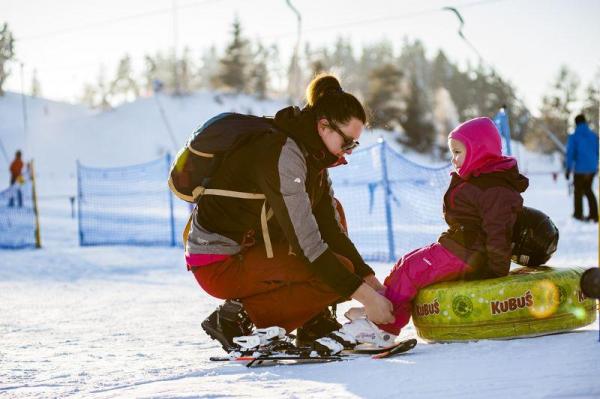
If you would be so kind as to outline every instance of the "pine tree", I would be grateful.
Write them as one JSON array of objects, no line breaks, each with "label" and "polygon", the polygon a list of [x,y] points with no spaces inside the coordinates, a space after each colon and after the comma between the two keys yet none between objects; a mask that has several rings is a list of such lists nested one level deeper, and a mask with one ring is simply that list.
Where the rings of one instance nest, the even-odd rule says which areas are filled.
[{"label": "pine tree", "polygon": [[430,151],[435,140],[435,131],[432,114],[433,104],[431,99],[432,95],[432,76],[431,65],[426,57],[424,45],[418,40],[411,42],[405,40],[399,60],[400,66],[406,75],[403,92],[404,110],[401,123],[405,133],[405,140],[406,144],[418,151],[423,152]]},{"label": "pine tree", "polygon": [[218,72],[219,68],[219,62],[216,48],[213,44],[211,47],[203,51],[200,60],[200,66],[197,77],[198,79],[198,88],[211,89],[215,88],[214,83],[217,79]]},{"label": "pine tree", "polygon": [[181,58],[177,61],[177,65],[179,88],[180,94],[186,95],[190,93],[197,88],[194,77],[194,64],[190,55],[190,49],[186,46],[183,51]]},{"label": "pine tree", "polygon": [[97,79],[96,85],[86,84],[84,86],[83,92],[80,98],[81,102],[93,108],[100,108],[104,110],[110,109],[111,105],[110,101],[111,97],[110,90],[110,84],[106,80],[106,75],[104,66],[101,66]]},{"label": "pine tree", "polygon": [[370,81],[364,78],[370,76],[371,72],[382,65],[389,64],[389,65],[396,64],[396,60],[394,56],[393,47],[390,41],[385,40],[363,47],[361,54],[356,67],[355,74],[361,78],[356,83],[356,94],[364,98],[368,97]]},{"label": "pine tree", "polygon": [[432,85],[433,89],[437,89],[442,87],[447,88],[454,75],[457,73],[455,66],[450,63],[445,54],[442,50],[439,50],[432,64]]},{"label": "pine tree", "polygon": [[401,82],[403,75],[399,68],[396,65],[389,63],[373,69],[368,78],[369,85],[367,91],[366,103],[371,113],[371,125],[376,128],[383,128],[389,130],[399,130],[402,113]]},{"label": "pine tree", "polygon": [[259,41],[254,56],[254,61],[251,69],[250,78],[250,89],[252,93],[262,100],[266,99],[268,90],[269,77],[267,65],[269,56],[269,50],[266,48]]},{"label": "pine tree", "polygon": [[328,50],[323,47],[316,49],[312,49],[309,43],[306,43],[304,51],[310,78],[324,72],[330,72],[331,65],[329,63],[329,57]]},{"label": "pine tree", "polygon": [[32,76],[31,89],[31,96],[35,97],[39,97],[42,93],[41,89],[41,85],[38,79],[37,74],[37,70],[35,69],[34,68]]},{"label": "pine tree", "polygon": [[364,78],[356,73],[358,62],[354,55],[354,51],[350,40],[342,37],[338,37],[334,45],[333,50],[330,56],[329,64],[333,73],[340,78],[343,85],[344,90],[358,95],[358,89],[360,88],[359,81]]},{"label": "pine tree", "polygon": [[435,131],[429,98],[425,92],[423,84],[417,76],[411,76],[407,81],[407,88],[404,95],[405,108],[401,120],[401,124],[405,133],[405,138],[400,138],[400,141],[412,148],[420,152],[427,152],[431,150],[435,139]]},{"label": "pine tree", "polygon": [[450,94],[446,88],[440,86],[435,90],[434,97],[433,119],[433,123],[436,133],[434,144],[434,151],[436,156],[440,159],[448,152],[447,144],[447,139],[448,133],[454,129],[459,124],[459,117],[458,112]]},{"label": "pine tree", "polygon": [[216,82],[218,87],[238,93],[247,92],[248,86],[249,47],[249,43],[242,35],[241,24],[237,16],[233,23],[232,40],[227,48],[224,56],[220,61],[220,69]]},{"label": "pine tree", "polygon": [[584,101],[583,112],[590,126],[595,132],[600,133],[600,69],[598,69],[592,82],[589,83],[585,90],[586,97]]},{"label": "pine tree", "polygon": [[133,77],[133,73],[131,65],[131,60],[129,55],[125,55],[119,62],[115,78],[111,81],[109,88],[109,95],[118,102],[131,101],[139,96],[139,89],[136,81]]},{"label": "pine tree", "polygon": [[292,53],[287,71],[287,95],[289,102],[293,104],[301,101],[303,94],[303,76],[302,71],[300,65],[300,60],[299,49],[295,48],[294,52]]},{"label": "pine tree", "polygon": [[549,129],[561,142],[566,143],[574,102],[576,101],[576,93],[579,86],[579,77],[567,67],[562,65],[548,93],[543,96],[540,112],[541,116],[540,119],[543,125],[538,124],[526,137],[526,143],[528,147],[540,149],[544,152],[549,152],[557,149],[548,137],[545,129]]},{"label": "pine tree", "polygon": [[0,31],[0,96],[4,96],[3,86],[5,81],[10,73],[8,68],[7,63],[13,59],[15,54],[14,51],[14,38],[12,32],[10,31],[7,23],[4,23]]},{"label": "pine tree", "polygon": [[95,108],[97,104],[96,103],[97,90],[96,89],[92,84],[86,83],[88,84],[84,84],[83,91],[80,97],[80,102],[86,105],[91,108]]}]

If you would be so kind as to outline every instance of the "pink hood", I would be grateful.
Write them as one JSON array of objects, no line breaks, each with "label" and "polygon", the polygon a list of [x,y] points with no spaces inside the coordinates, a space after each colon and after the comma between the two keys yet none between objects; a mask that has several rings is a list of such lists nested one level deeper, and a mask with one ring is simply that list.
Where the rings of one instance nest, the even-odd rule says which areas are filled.
[{"label": "pink hood", "polygon": [[503,156],[501,152],[501,140],[500,135],[494,123],[490,118],[484,117],[480,117],[474,119],[468,120],[457,127],[449,134],[449,138],[457,140],[463,143],[466,148],[466,155],[463,164],[457,171],[459,176],[464,179],[468,179],[471,175],[477,176],[483,173],[488,173],[510,169],[516,165],[516,160],[511,157]]}]

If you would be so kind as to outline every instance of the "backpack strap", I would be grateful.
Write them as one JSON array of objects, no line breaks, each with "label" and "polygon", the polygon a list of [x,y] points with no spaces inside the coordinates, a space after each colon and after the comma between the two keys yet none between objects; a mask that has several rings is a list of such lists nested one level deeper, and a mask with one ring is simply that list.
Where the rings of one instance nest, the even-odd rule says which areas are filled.
[{"label": "backpack strap", "polygon": [[194,149],[191,144],[188,144],[187,149],[192,153],[198,156],[200,156],[206,158],[214,158],[215,154],[202,152]]},{"label": "backpack strap", "polygon": [[264,199],[266,198],[264,194],[256,193],[250,193],[219,189],[208,189],[202,186],[198,186],[192,191],[192,195],[195,202],[203,195],[211,195],[228,197],[246,199]]},{"label": "backpack strap", "polygon": [[265,194],[255,193],[237,192],[237,191],[217,189],[208,189],[200,186],[195,188],[192,193],[195,202],[203,195],[211,195],[228,197],[246,199],[260,199],[264,200],[261,212],[261,224],[263,240],[264,241],[267,258],[273,258],[273,251],[268,228],[268,222],[274,214],[272,209],[267,210],[267,204]]}]

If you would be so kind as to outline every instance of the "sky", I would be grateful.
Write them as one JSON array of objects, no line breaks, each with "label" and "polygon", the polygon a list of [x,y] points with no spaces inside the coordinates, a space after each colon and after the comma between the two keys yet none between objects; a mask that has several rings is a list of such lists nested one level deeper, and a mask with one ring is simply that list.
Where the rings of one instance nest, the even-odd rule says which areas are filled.
[{"label": "sky", "polygon": [[[170,51],[174,46],[180,54],[186,45],[199,58],[203,50],[213,45],[221,51],[230,39],[231,24],[236,14],[239,18],[246,36],[253,40],[260,39],[266,44],[279,44],[282,65],[286,65],[296,41],[297,17],[283,0],[55,0],[0,0],[0,23],[7,21],[16,38],[16,55],[19,62],[11,64],[11,73],[4,88],[16,92],[30,92],[33,70],[37,71],[44,97],[75,103],[82,93],[84,84],[95,82],[102,65],[109,77],[114,73],[119,59],[126,54],[131,55],[134,68],[141,73],[144,55]],[[330,0],[326,1],[290,0],[302,17],[302,44],[309,42],[314,47],[331,45],[341,36],[352,41],[356,48],[387,38],[399,50],[405,37],[423,41],[431,58],[441,48],[448,57],[464,67],[467,62],[477,64],[477,53],[458,35],[459,21],[453,13],[441,9],[448,6],[457,8],[464,19],[463,33],[485,62],[517,87],[518,94],[535,113],[542,96],[556,76],[561,65],[566,65],[580,76],[583,86],[593,83],[600,87],[600,0],[420,0]]]}]

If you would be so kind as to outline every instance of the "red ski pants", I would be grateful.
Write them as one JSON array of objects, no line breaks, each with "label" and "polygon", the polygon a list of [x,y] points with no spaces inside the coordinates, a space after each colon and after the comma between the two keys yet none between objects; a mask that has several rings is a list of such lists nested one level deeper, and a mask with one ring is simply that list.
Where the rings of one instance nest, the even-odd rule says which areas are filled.
[{"label": "red ski pants", "polygon": [[[289,248],[287,244],[274,244],[274,258],[266,258],[264,247],[260,245],[253,246],[241,254],[230,257],[224,261],[194,268],[192,270],[198,283],[209,294],[220,299],[240,299],[250,318],[258,328],[273,326],[281,326],[289,332],[299,327],[322,311],[329,305],[343,299],[309,270],[309,266],[299,258],[288,254]],[[342,255],[337,255],[340,260],[349,270],[354,271],[353,263]]]},{"label": "red ski pants", "polygon": [[420,289],[438,282],[455,280],[463,276],[469,267],[463,260],[457,257],[439,243],[436,243],[417,249],[403,256],[394,267],[384,282],[386,289],[385,296],[393,303],[395,322],[378,326],[382,329],[397,336],[400,331],[410,320],[412,307],[412,301]]},{"label": "red ski pants", "polygon": [[[318,278],[300,258],[289,254],[289,248],[287,244],[273,244],[274,258],[266,258],[264,246],[256,245],[247,249],[240,254],[217,263],[192,268],[196,279],[202,288],[212,296],[223,299],[240,299],[254,324],[259,328],[274,326],[281,326],[289,332],[301,326],[332,304],[348,298],[343,298]],[[342,205],[336,199],[336,206],[342,226],[348,231],[345,216]],[[354,267],[351,261],[343,256],[335,254],[343,265],[353,272]]]}]

